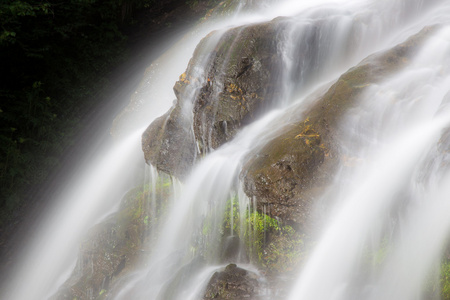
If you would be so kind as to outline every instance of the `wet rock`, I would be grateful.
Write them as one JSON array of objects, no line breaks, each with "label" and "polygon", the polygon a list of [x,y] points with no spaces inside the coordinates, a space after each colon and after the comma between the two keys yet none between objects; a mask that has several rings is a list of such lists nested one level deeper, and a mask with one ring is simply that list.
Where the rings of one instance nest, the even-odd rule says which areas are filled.
[{"label": "wet rock", "polygon": [[230,29],[222,35],[215,31],[203,39],[197,47],[186,71],[175,84],[174,89],[177,100],[170,111],[153,122],[143,135],[142,146],[147,161],[163,171],[178,177],[186,174],[186,170],[194,163],[198,154],[204,154],[230,140],[243,125],[253,122],[260,113],[273,105],[274,99],[278,98],[282,86],[277,72],[281,63],[281,57],[277,52],[279,30],[285,25],[278,19],[273,21],[249,26]]},{"label": "wet rock", "polygon": [[[146,247],[151,241],[153,237],[150,233],[157,228],[158,222],[164,215],[165,200],[169,197],[169,185],[165,183],[157,187],[155,206],[151,207],[147,202],[149,190],[141,187],[131,190],[123,199],[118,212],[92,228],[81,244],[75,269],[70,277],[51,299],[85,300],[96,299],[106,299],[116,282],[130,271],[133,271],[139,262],[148,252]],[[160,218],[150,218],[151,214]],[[150,212],[154,210],[154,215]]]},{"label": "wet rock", "polygon": [[[234,28],[226,32],[212,51],[207,71],[205,73],[206,79],[195,98],[193,110],[194,116],[194,133],[202,153],[207,152],[211,149],[215,149],[229,140],[234,136],[240,127],[253,121],[261,112],[271,106],[272,102],[280,92],[281,88],[277,71],[281,65],[281,56],[277,53],[278,35],[282,25],[278,20],[250,26]],[[191,76],[188,68],[187,77]]]},{"label": "wet rock", "polygon": [[214,273],[209,282],[203,297],[202,300],[214,299],[218,300],[225,299],[257,299],[259,284],[256,278],[249,272],[239,267],[235,264],[231,264],[226,267],[224,271]]},{"label": "wet rock", "polygon": [[427,28],[405,42],[387,51],[369,57],[342,75],[328,90],[324,95],[320,97],[310,109],[304,113],[301,121],[286,126],[284,133],[278,136],[269,142],[251,158],[242,170],[241,178],[244,183],[244,190],[249,197],[256,198],[257,208],[259,212],[266,211],[271,216],[291,224],[305,232],[309,232],[315,226],[312,222],[312,206],[317,195],[327,187],[340,161],[338,142],[347,133],[341,131],[338,126],[341,119],[355,105],[358,98],[369,86],[378,82],[408,64],[409,59],[422,40],[426,38],[433,29]]},{"label": "wet rock", "polygon": [[192,166],[197,155],[197,151],[189,120],[183,112],[178,103],[174,108],[164,115],[158,118],[147,128],[142,137],[142,147],[146,162],[154,166],[159,170],[176,177],[183,178]]}]

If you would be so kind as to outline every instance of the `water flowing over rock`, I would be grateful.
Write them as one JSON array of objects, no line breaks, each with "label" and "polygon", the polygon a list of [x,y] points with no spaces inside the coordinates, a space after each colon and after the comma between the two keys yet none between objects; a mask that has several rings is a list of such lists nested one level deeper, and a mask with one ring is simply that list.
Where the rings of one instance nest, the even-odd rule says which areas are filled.
[{"label": "water flowing over rock", "polygon": [[[277,38],[285,23],[278,19],[270,22],[230,29],[222,35],[216,45],[205,54],[205,50],[218,33],[212,33],[200,42],[186,71],[175,84],[174,89],[177,99],[176,103],[169,113],[153,122],[143,135],[143,148],[147,162],[151,163],[161,170],[174,175],[182,175],[184,170],[195,161],[196,153],[192,150],[198,146],[198,154],[205,154],[232,139],[241,127],[252,122],[264,111],[273,106],[278,97],[281,97],[282,88],[278,71],[281,67],[281,56],[278,52],[279,42]],[[187,125],[192,118],[193,135]],[[206,70],[198,70],[203,65],[207,65]],[[165,123],[172,125],[166,127]]]},{"label": "water flowing over rock", "polygon": [[[170,193],[170,185],[168,179],[154,186],[154,192],[147,187],[137,187],[128,192],[123,199],[118,212],[108,217],[102,222],[91,228],[88,235],[81,244],[79,255],[76,266],[71,276],[51,299],[57,300],[64,299],[105,299],[112,294],[111,290],[117,285],[120,286],[120,280],[137,268],[140,262],[149,252],[148,246],[156,236],[150,234],[156,230],[164,213]],[[157,197],[150,205],[148,200],[150,193]]]},{"label": "water flowing over rock", "polygon": [[[209,63],[205,81],[194,101],[194,130],[196,139],[199,143],[200,151],[204,153],[217,148],[234,137],[238,129],[244,125],[252,122],[259,116],[261,111],[271,106],[276,94],[280,92],[281,87],[278,74],[281,64],[281,59],[277,51],[278,40],[277,36],[280,31],[280,26],[277,21],[265,23],[244,27],[233,28],[224,34],[214,49]],[[193,73],[188,69],[186,75],[189,81]],[[186,82],[180,81],[176,84],[183,86]]]},{"label": "water flowing over rock", "polygon": [[214,273],[209,282],[203,298],[203,300],[216,299],[220,300],[223,299],[255,299],[258,294],[259,285],[257,279],[251,276],[251,273],[244,269],[238,267],[234,264],[230,264],[223,271]]},{"label": "water flowing over rock", "polygon": [[194,162],[197,154],[195,143],[189,121],[182,111],[178,104],[173,109],[153,122],[144,133],[142,139],[142,146],[144,153],[146,162],[154,165],[159,170],[177,177],[182,178],[188,173]]},{"label": "water flowing over rock", "polygon": [[393,72],[405,67],[418,46],[435,30],[427,28],[403,43],[389,50],[369,57],[343,74],[313,106],[303,114],[302,120],[297,123],[291,124],[284,129],[284,133],[280,134],[254,155],[244,167],[241,175],[247,195],[256,199],[257,207],[260,212],[267,211],[269,215],[294,224],[307,231],[312,224],[311,208],[314,204],[315,198],[322,193],[329,184],[340,161],[344,159],[339,153],[339,142],[347,133],[339,130],[339,122],[354,107],[359,96],[370,86],[390,76]]}]

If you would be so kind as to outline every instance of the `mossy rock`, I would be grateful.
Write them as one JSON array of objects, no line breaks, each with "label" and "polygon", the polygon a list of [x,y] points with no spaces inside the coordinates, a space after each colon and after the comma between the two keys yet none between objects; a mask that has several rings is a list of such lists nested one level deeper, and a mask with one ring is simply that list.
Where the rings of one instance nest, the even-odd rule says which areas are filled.
[{"label": "mossy rock", "polygon": [[[222,263],[232,262],[246,263],[250,262],[268,274],[275,275],[292,271],[297,268],[303,260],[305,252],[305,236],[288,225],[255,210],[251,211],[240,212],[238,208],[238,199],[235,197],[229,200],[224,217],[221,231],[224,233],[222,237],[220,259]],[[233,216],[231,216],[230,211],[231,203],[233,203]],[[242,219],[242,213],[246,216]],[[233,235],[228,235],[232,231]]]},{"label": "mossy rock", "polygon": [[406,66],[419,45],[433,32],[435,28],[426,28],[401,44],[389,50],[371,56],[346,72],[318,99],[312,107],[302,114],[301,121],[286,126],[284,132],[270,141],[252,157],[244,167],[241,173],[241,178],[244,183],[244,190],[249,197],[257,199],[257,208],[261,213],[265,209],[271,217],[276,217],[302,231],[308,233],[315,229],[312,216],[312,207],[316,198],[327,186],[330,182],[341,158],[338,141],[347,134],[339,129],[339,121],[357,105],[359,97],[367,88]]},{"label": "mossy rock", "polygon": [[[161,179],[154,194],[157,198],[153,207],[148,202],[150,190],[148,186],[138,187],[128,192],[122,201],[118,212],[110,216],[105,220],[92,228],[80,246],[79,255],[75,269],[70,277],[51,299],[67,299],[71,300],[75,298],[79,300],[106,299],[110,290],[118,279],[135,269],[138,264],[150,251],[146,247],[154,237],[153,233],[157,228],[160,220],[164,215],[171,189],[167,179]],[[158,220],[148,219],[151,215],[158,216]]]}]

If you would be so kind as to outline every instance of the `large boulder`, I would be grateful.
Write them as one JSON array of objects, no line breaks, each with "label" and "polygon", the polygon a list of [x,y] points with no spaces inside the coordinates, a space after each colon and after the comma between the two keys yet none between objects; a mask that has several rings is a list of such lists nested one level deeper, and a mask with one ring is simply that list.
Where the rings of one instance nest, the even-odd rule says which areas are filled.
[{"label": "large boulder", "polygon": [[292,224],[306,233],[313,229],[312,206],[316,198],[328,185],[341,159],[338,141],[348,133],[340,131],[339,122],[350,109],[355,106],[357,101],[367,88],[376,83],[407,65],[417,47],[429,34],[434,28],[427,28],[403,43],[389,50],[370,56],[341,76],[315,104],[303,114],[300,122],[289,124],[285,129],[284,133],[271,140],[248,161],[241,172],[241,178],[244,184],[244,190],[249,197],[256,198],[257,208],[260,212],[266,211],[271,216]]},{"label": "large boulder", "polygon": [[185,73],[181,75],[173,88],[177,99],[170,111],[150,124],[143,136],[142,144],[147,162],[172,175],[181,177],[186,173],[186,169],[194,163],[197,156],[217,148],[235,136],[239,128],[254,121],[261,112],[273,105],[273,100],[279,97],[283,86],[279,83],[280,77],[277,73],[281,63],[281,56],[277,52],[279,31],[285,24],[277,19],[269,22],[242,27],[233,28],[223,33],[213,32],[203,39],[197,47]]}]

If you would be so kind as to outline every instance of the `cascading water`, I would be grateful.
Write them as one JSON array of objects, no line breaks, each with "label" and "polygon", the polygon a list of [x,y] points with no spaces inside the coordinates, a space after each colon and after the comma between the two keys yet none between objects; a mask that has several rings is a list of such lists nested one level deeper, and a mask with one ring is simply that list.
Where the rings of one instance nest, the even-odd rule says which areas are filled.
[{"label": "cascading water", "polygon": [[[142,127],[146,96],[162,99],[155,104],[160,115],[171,100],[171,87],[178,76],[186,87],[177,94],[186,134],[196,141],[193,158],[196,162],[180,184],[172,180],[175,191],[164,220],[148,246],[149,254],[143,256],[140,266],[97,295],[87,293],[86,299],[188,299],[203,299],[206,287],[214,273],[222,271],[231,262],[246,270],[259,288],[251,294],[256,299],[304,299],[425,299],[425,283],[438,262],[450,232],[449,203],[446,198],[449,192],[448,145],[442,132],[450,125],[450,113],[448,109],[450,78],[450,30],[447,21],[450,14],[450,4],[443,0],[424,1],[416,0],[374,1],[366,0],[286,1],[239,1],[236,14],[201,27],[153,65],[137,96],[140,109],[138,127]],[[242,170],[267,144],[285,131],[287,127],[303,119],[315,102],[346,70],[377,51],[390,49],[426,27],[437,24],[441,25],[417,47],[417,52],[401,61],[407,66],[384,76],[383,80],[354,87],[365,91],[357,96],[357,105],[347,111],[335,127],[348,134],[338,144],[341,160],[330,184],[317,200],[317,210],[323,209],[320,234],[313,238],[316,242],[299,271],[291,287],[283,288],[279,281],[286,278],[267,279],[251,252],[260,238],[255,228],[260,214],[272,214],[270,205],[263,205],[262,212],[257,197],[248,198],[242,182]],[[96,169],[89,172],[75,190],[66,193],[67,202],[78,206],[54,210],[59,220],[51,222],[38,237],[51,236],[43,245],[32,246],[22,268],[1,291],[4,299],[43,299],[55,292],[55,284],[65,280],[64,274],[73,260],[73,250],[83,231],[98,221],[105,202],[90,200],[106,198],[102,193],[123,177],[126,164],[135,164],[118,157],[132,156],[136,138],[130,137],[134,142],[124,143],[127,153],[115,148]],[[235,55],[234,47],[255,23],[263,24],[274,19],[275,68],[271,73],[275,92],[268,93],[263,106],[249,123],[221,145],[214,140],[216,115],[211,119],[198,100],[206,89],[211,100],[211,111],[217,113],[224,90],[229,90],[236,99],[242,91],[228,83],[224,75]],[[242,57],[243,67],[236,72],[235,80],[249,70],[260,71],[262,62]],[[147,175],[151,179],[148,207],[156,207],[157,174],[152,167]],[[236,31],[220,66],[212,65],[231,29]],[[305,131],[295,136],[310,143],[318,134]],[[183,73],[195,46],[208,34],[196,50],[187,72]],[[112,164],[118,177],[106,180],[105,173],[112,174]],[[275,219],[261,218],[264,229]],[[225,136],[234,129],[223,121]],[[80,211],[88,208],[85,220],[80,220]],[[144,220],[159,218],[153,210]],[[231,243],[235,246],[230,256],[226,253]],[[173,122],[167,116],[162,128]],[[280,228],[285,225],[281,220],[272,227]],[[321,91],[306,97],[321,85]],[[50,276],[38,276],[45,269]],[[157,116],[153,113],[146,122]],[[79,200],[86,199],[91,205]]]},{"label": "cascading water", "polygon": [[[441,132],[449,126],[450,116],[447,106],[450,78],[447,68],[450,51],[449,27],[445,27],[428,40],[407,68],[378,86],[374,86],[362,97],[365,101],[347,122],[345,130],[353,130],[353,141],[347,145],[350,151],[347,155],[365,161],[360,170],[342,177],[339,181],[333,196],[338,198],[339,205],[314,253],[302,273],[290,299],[421,299],[423,286],[444,246],[450,230],[448,219],[448,170],[440,170],[447,158],[437,150]],[[372,252],[383,251],[383,263],[379,262],[372,265],[371,274],[363,274],[360,268],[364,261],[364,247],[373,247]]]}]

